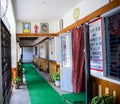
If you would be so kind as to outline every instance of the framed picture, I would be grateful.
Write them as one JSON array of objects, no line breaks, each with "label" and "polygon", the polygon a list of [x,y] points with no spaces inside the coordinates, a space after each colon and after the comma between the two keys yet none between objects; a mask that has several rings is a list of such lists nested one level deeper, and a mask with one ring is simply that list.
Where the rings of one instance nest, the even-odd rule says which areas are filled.
[{"label": "framed picture", "polygon": [[59,29],[62,30],[63,28],[63,20],[62,18],[59,22]]},{"label": "framed picture", "polygon": [[48,33],[49,31],[49,24],[47,23],[41,23],[40,25],[41,33]]},{"label": "framed picture", "polygon": [[31,23],[27,22],[26,22],[22,24],[23,32],[24,33],[31,33]]}]

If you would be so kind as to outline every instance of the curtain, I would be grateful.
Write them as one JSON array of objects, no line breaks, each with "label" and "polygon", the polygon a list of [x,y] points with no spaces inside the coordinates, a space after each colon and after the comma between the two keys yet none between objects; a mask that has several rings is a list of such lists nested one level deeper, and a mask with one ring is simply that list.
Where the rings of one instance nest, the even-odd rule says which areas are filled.
[{"label": "curtain", "polygon": [[73,29],[72,32],[72,80],[73,92],[78,93],[84,90],[85,88],[85,80],[84,76],[85,78],[84,71],[84,33],[83,26],[81,26],[81,27]]}]

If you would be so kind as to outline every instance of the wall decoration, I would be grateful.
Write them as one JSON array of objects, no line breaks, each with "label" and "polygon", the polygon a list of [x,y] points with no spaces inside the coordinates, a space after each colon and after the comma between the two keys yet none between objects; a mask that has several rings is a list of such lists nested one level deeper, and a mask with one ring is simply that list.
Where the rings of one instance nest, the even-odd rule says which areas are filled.
[{"label": "wall decoration", "polygon": [[30,33],[31,31],[31,23],[27,22],[25,23],[23,23],[23,33]]},{"label": "wall decoration", "polygon": [[73,18],[76,20],[78,20],[80,13],[80,9],[78,8],[74,8],[73,13]]},{"label": "wall decoration", "polygon": [[38,33],[38,27],[35,23],[34,28],[34,32],[37,33]]},{"label": "wall decoration", "polygon": [[102,46],[102,18],[97,18],[97,19],[90,22],[89,23],[89,28],[90,42],[90,68],[93,69],[101,71],[103,71],[103,54],[102,49],[103,51]]},{"label": "wall decoration", "polygon": [[47,23],[41,23],[40,25],[41,33],[48,33],[49,31],[49,24]]},{"label": "wall decoration", "polygon": [[62,18],[59,22],[59,29],[62,30],[63,28],[63,20]]}]

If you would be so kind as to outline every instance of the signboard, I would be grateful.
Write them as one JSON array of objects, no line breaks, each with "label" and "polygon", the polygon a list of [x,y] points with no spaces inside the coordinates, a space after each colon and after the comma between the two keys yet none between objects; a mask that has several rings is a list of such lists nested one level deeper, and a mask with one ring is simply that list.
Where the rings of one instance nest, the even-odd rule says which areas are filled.
[{"label": "signboard", "polygon": [[102,24],[101,20],[103,20],[101,18],[97,18],[97,19],[90,22],[89,23],[89,28],[90,42],[90,68],[93,69],[101,71],[103,71],[103,59],[102,44]]}]

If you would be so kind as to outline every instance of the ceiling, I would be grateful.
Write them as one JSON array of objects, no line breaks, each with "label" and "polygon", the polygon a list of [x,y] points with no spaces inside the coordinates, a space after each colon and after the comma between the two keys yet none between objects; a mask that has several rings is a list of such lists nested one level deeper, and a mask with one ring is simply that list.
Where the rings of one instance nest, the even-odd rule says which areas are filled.
[{"label": "ceiling", "polygon": [[19,43],[21,47],[28,46],[33,46],[34,41],[38,39],[38,37],[21,37],[17,38],[17,40]]},{"label": "ceiling", "polygon": [[81,0],[12,0],[13,4],[14,14],[15,12],[15,17],[16,21],[53,21],[61,19],[64,15],[70,11],[74,6],[78,4]]}]

